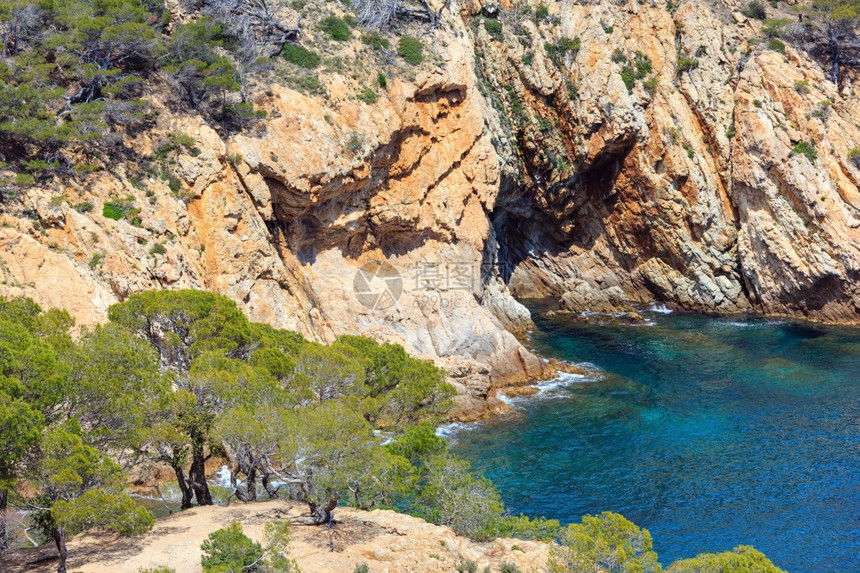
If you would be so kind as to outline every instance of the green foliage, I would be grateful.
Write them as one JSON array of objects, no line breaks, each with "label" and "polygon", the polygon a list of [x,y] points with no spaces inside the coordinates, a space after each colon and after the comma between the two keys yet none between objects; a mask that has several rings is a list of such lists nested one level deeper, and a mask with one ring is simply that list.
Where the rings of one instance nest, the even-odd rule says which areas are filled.
[{"label": "green foliage", "polygon": [[575,53],[579,51],[581,47],[581,42],[579,36],[572,38],[562,37],[555,43],[545,43],[544,47],[549,57],[557,63],[560,63],[568,53]]},{"label": "green foliage", "polygon": [[612,58],[611,56],[611,61],[615,63],[626,64],[628,61],[627,57],[623,51],[618,47],[613,53]]},{"label": "green foliage", "polygon": [[815,10],[824,13],[828,20],[847,22],[860,19],[860,3],[856,0],[813,0],[812,5]]},{"label": "green foliage", "polygon": [[560,544],[552,549],[550,555],[549,568],[552,573],[561,573],[569,571],[599,569],[614,573],[659,573],[662,569],[652,548],[652,540],[649,532],[636,526],[617,513],[604,512],[598,516],[584,516],[581,524],[572,524],[562,529]]},{"label": "green foliage", "polygon": [[87,201],[76,204],[73,207],[76,211],[83,214],[92,211],[93,207],[93,203]]},{"label": "green foliage", "polygon": [[41,442],[42,455],[37,472],[34,476],[40,498],[51,508],[39,518],[43,529],[61,529],[67,537],[91,529],[115,531],[123,535],[136,535],[147,531],[154,523],[151,514],[123,493],[124,477],[118,465],[95,449],[83,443],[80,425],[72,419],[48,433]]},{"label": "green foliage", "polygon": [[105,218],[116,220],[121,220],[125,218],[134,218],[140,210],[134,211],[134,197],[130,196],[126,198],[109,201],[104,203],[102,214]]},{"label": "green foliage", "polygon": [[535,11],[535,15],[538,20],[546,20],[549,16],[549,10],[546,4],[540,3],[537,7]]},{"label": "green foliage", "polygon": [[677,70],[679,74],[690,71],[699,67],[699,62],[697,59],[684,56],[679,56],[677,60]]},{"label": "green foliage", "polygon": [[804,79],[805,80],[796,80],[794,83],[794,88],[797,93],[802,94],[807,94],[810,90],[810,85],[809,81]]},{"label": "green foliage", "polygon": [[657,78],[651,77],[644,81],[643,82],[643,88],[649,93],[653,94],[656,90],[659,84]]},{"label": "green foliage", "polygon": [[361,101],[368,104],[374,104],[377,100],[377,96],[375,92],[370,88],[366,88],[356,97]]},{"label": "green foliage", "polygon": [[400,425],[438,416],[447,411],[456,392],[445,380],[445,373],[430,361],[413,359],[400,346],[386,343],[382,344],[368,338],[356,336],[341,336],[333,347],[362,361],[365,369],[365,393],[369,399],[365,403],[369,417],[380,425]]},{"label": "green foliage", "polygon": [[652,72],[652,62],[646,55],[639,51],[636,51],[634,57],[634,62],[636,69],[636,79],[642,79]]},{"label": "green foliage", "polygon": [[742,14],[747,17],[759,20],[765,20],[767,16],[766,10],[764,4],[758,0],[752,0],[741,10]]},{"label": "green foliage", "polygon": [[201,560],[204,573],[256,573],[262,570],[263,547],[258,543],[254,542],[244,534],[241,524],[234,522],[230,526],[212,532],[201,546],[202,555]]},{"label": "green foliage", "polygon": [[777,38],[770,38],[768,44],[768,48],[772,50],[777,51],[785,55],[786,44]]},{"label": "green foliage", "polygon": [[561,528],[560,523],[556,520],[552,520],[541,517],[532,519],[522,514],[518,516],[504,516],[499,521],[497,531],[497,535],[501,537],[506,537],[550,542],[556,539],[559,535]]},{"label": "green foliage", "polygon": [[158,242],[153,244],[149,251],[149,255],[162,255],[166,253],[166,249],[163,243]]},{"label": "green foliage", "polygon": [[390,49],[390,41],[386,38],[375,33],[369,33],[361,36],[361,41],[370,46],[374,50],[381,51]]},{"label": "green foliage", "polygon": [[175,570],[169,567],[165,566],[155,566],[157,567],[145,568],[140,568],[137,573],[175,573]]},{"label": "green foliage", "polygon": [[810,162],[814,165],[817,158],[817,152],[814,146],[814,144],[806,142],[799,142],[792,147],[792,152],[796,154],[801,154],[805,156]]},{"label": "green foliage", "polygon": [[351,32],[349,27],[345,21],[333,15],[329,15],[321,20],[318,25],[320,29],[327,34],[333,39],[339,41],[345,41],[349,40],[351,36]]},{"label": "green foliage", "polygon": [[35,180],[33,176],[29,174],[23,173],[17,173],[15,179],[15,184],[17,185],[24,186],[31,185],[35,184]]},{"label": "green foliage", "polygon": [[436,435],[433,426],[429,423],[425,422],[419,424],[408,426],[402,435],[386,446],[391,453],[409,460],[414,465],[422,464],[431,457],[444,453],[446,446],[445,441]]},{"label": "green foliage", "polygon": [[500,562],[500,573],[522,573],[521,569],[515,564],[517,563],[506,561]]},{"label": "green foliage", "polygon": [[786,19],[764,19],[762,30],[766,37],[771,38],[778,38],[783,36],[785,27],[791,23],[791,21]]},{"label": "green foliage", "polygon": [[378,84],[380,88],[385,89],[387,86],[387,79],[384,73],[380,72],[377,75],[377,84]]},{"label": "green foliage", "polygon": [[732,551],[715,554],[700,554],[694,558],[680,560],[674,563],[667,569],[667,573],[786,573],[778,568],[760,552],[749,546],[737,546]]},{"label": "green foliage", "polygon": [[470,560],[460,560],[455,566],[455,570],[459,573],[477,573],[477,562]]},{"label": "green foliage", "polygon": [[852,161],[859,169],[860,167],[860,148],[856,147],[849,151],[848,155],[848,159]]},{"label": "green foliage", "polygon": [[407,36],[400,37],[398,44],[398,54],[408,63],[412,65],[418,65],[424,60],[423,51],[423,46],[417,39]]},{"label": "green foliage", "polygon": [[362,563],[356,565],[353,571],[353,573],[369,573],[369,567],[366,563]]},{"label": "green foliage", "polygon": [[620,73],[622,80],[627,88],[628,92],[631,92],[634,86],[635,82],[635,71],[633,67],[629,65],[626,65],[621,68]]},{"label": "green foliage", "polygon": [[321,62],[321,57],[315,52],[309,50],[297,44],[286,44],[281,52],[285,60],[300,67],[307,69],[315,69]]},{"label": "green foliage", "polygon": [[251,343],[251,328],[246,318],[233,301],[223,296],[203,291],[189,290],[151,291],[131,295],[126,301],[111,306],[108,310],[110,320],[126,327],[159,349],[163,364],[177,371],[188,371],[192,359],[210,351],[217,351],[226,355],[244,352]]},{"label": "green foliage", "polygon": [[504,40],[502,23],[498,19],[483,18],[483,24],[484,28],[490,37],[500,42]]},{"label": "green foliage", "polygon": [[415,511],[429,520],[447,525],[460,535],[464,535],[476,540],[483,541],[493,538],[496,534],[498,522],[504,509],[498,492],[493,484],[487,478],[473,476],[469,470],[469,464],[448,454],[441,454],[430,458],[427,462],[422,484],[417,494]]},{"label": "green foliage", "polygon": [[333,400],[306,407],[300,411],[283,411],[280,420],[277,453],[272,462],[279,468],[279,473],[299,483],[308,500],[318,504],[325,504],[336,491],[349,495],[348,503],[363,509],[393,506],[394,501],[411,490],[414,485],[413,470],[407,460],[391,454],[379,444],[371,426],[355,409],[354,402]]}]

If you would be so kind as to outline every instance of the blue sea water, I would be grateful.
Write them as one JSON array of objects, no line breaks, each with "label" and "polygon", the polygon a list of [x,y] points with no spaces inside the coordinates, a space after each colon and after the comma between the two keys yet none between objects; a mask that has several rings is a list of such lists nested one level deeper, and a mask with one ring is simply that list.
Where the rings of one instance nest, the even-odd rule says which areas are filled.
[{"label": "blue sea water", "polygon": [[537,305],[532,309],[538,328],[531,336],[534,350],[547,357],[592,365],[593,374],[585,378],[567,376],[534,397],[512,399],[514,413],[460,430],[452,436],[451,449],[496,483],[510,511],[577,523],[583,515],[615,510],[650,531],[664,567],[677,559],[749,544],[764,552],[778,566],[792,573],[860,572],[860,329],[843,329],[762,319],[725,319],[686,314],[649,314],[650,326],[596,326],[561,318],[541,318]]}]

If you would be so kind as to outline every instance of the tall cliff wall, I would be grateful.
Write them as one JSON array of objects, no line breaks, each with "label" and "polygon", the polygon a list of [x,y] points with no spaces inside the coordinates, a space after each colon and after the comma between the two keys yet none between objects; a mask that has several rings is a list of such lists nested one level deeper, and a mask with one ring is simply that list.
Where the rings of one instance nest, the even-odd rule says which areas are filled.
[{"label": "tall cliff wall", "polygon": [[[82,324],[104,321],[107,307],[139,290],[159,288],[204,288],[234,298],[252,319],[299,331],[314,339],[331,340],[341,333],[358,333],[400,343],[447,366],[467,403],[485,399],[492,385],[545,374],[549,368],[514,337],[530,326],[529,313],[513,297],[553,297],[569,310],[616,310],[655,300],[709,312],[755,311],[839,322],[860,322],[855,281],[860,263],[860,167],[848,156],[860,143],[860,100],[851,70],[844,71],[839,86],[827,79],[827,65],[787,42],[783,52],[762,37],[762,23],[742,16],[735,2],[575,2],[509,5],[438,3],[440,27],[400,23],[389,36],[410,33],[423,39],[426,61],[413,67],[390,52],[372,50],[354,30],[351,41],[333,44],[309,24],[301,42],[332,56],[313,90],[295,82],[300,72],[286,64],[256,80],[254,103],[269,115],[257,128],[238,133],[218,132],[198,115],[170,112],[165,89],[149,94],[158,114],[156,129],[125,137],[139,157],[108,161],[88,177],[25,188],[5,205],[0,232],[1,294],[31,296],[44,306],[65,308]],[[146,161],[175,132],[192,135],[195,146],[175,150],[165,159],[175,178],[164,180],[147,172]],[[388,79],[374,104],[356,97],[380,70]],[[133,204],[135,217],[116,220],[102,216],[105,202]],[[323,4],[308,4],[304,17],[320,17]],[[385,300],[364,296],[380,292],[394,296]]]}]

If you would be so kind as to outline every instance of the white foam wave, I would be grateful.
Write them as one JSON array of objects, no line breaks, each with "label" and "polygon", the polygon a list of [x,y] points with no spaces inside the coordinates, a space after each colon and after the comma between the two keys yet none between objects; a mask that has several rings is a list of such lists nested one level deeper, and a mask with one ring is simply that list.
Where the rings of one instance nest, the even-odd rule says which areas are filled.
[{"label": "white foam wave", "polygon": [[444,439],[449,439],[454,437],[459,433],[463,431],[467,431],[473,428],[474,424],[459,422],[451,422],[453,423],[443,424],[436,428],[436,435]]},{"label": "white foam wave", "polygon": [[648,311],[651,312],[661,314],[669,314],[673,313],[673,310],[668,308],[663,304],[657,304],[656,302],[652,302],[649,306]]}]

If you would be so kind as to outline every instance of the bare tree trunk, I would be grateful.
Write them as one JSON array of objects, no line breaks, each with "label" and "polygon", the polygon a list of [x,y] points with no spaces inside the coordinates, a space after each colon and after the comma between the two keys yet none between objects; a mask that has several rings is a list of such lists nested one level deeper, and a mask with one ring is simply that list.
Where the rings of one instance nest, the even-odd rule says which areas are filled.
[{"label": "bare tree trunk", "polygon": [[213,505],[213,501],[206,481],[205,472],[205,458],[201,455],[194,454],[190,469],[189,478],[198,506]]},{"label": "bare tree trunk", "polygon": [[171,462],[171,466],[175,472],[181,493],[181,508],[184,509],[190,508],[192,504],[193,493],[189,485],[189,480],[185,473],[184,469],[175,462]]},{"label": "bare tree trunk", "polygon": [[238,484],[237,476],[239,470],[235,470],[231,469],[230,473],[230,477],[231,487],[238,500],[242,502],[246,502],[249,501],[247,496],[241,489]]},{"label": "bare tree trunk", "polygon": [[8,494],[8,490],[4,488],[0,488],[0,555],[7,551],[9,547],[6,522],[7,518]]},{"label": "bare tree trunk", "polygon": [[250,470],[246,475],[247,495],[249,501],[257,501],[256,484],[256,468],[252,466]]},{"label": "bare tree trunk", "polygon": [[270,476],[268,472],[264,472],[262,476],[261,482],[268,495],[270,499],[279,499],[278,489],[273,486],[269,478]]},{"label": "bare tree trunk", "polygon": [[318,525],[329,524],[333,519],[333,512],[337,505],[339,499],[339,495],[336,491],[326,505],[318,506],[313,502],[308,502],[311,516],[307,517],[294,519],[293,523],[304,525]]},{"label": "bare tree trunk", "polygon": [[66,566],[66,562],[68,554],[66,546],[66,538],[64,528],[54,527],[53,532],[53,537],[58,550],[58,573],[67,573]]}]

